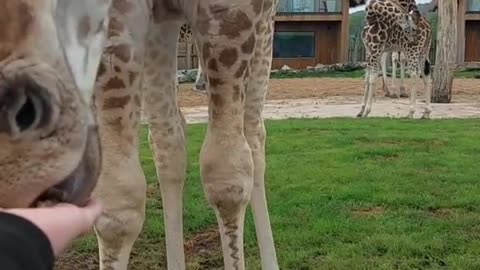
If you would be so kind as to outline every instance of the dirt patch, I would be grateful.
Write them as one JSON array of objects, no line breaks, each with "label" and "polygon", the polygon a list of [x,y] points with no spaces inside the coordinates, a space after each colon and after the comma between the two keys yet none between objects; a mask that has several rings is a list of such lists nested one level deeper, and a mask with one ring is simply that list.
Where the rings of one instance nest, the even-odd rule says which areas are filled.
[{"label": "dirt patch", "polygon": [[380,217],[384,214],[385,210],[383,207],[372,207],[368,208],[364,208],[353,210],[352,213],[353,216],[359,218],[379,217]]},{"label": "dirt patch", "polygon": [[57,259],[54,269],[57,270],[70,270],[74,269],[91,270],[98,270],[99,268],[98,256],[96,252],[88,253],[79,253],[72,250],[69,250]]},{"label": "dirt patch", "polygon": [[[267,94],[267,100],[306,99],[321,99],[329,97],[343,97],[347,98],[363,96],[363,79],[357,78],[303,78],[299,79],[271,79],[269,85],[269,90]],[[472,101],[470,96],[476,96],[475,100],[479,102],[480,89],[477,87],[480,82],[478,79],[455,79],[453,87],[453,102],[459,102]],[[204,106],[207,105],[207,98],[204,94],[192,91],[193,84],[181,84],[179,88],[179,106],[184,107]],[[376,83],[376,90],[375,95],[379,97],[383,96],[382,83],[380,78]],[[418,92],[419,97],[423,97],[423,83],[419,83]],[[406,82],[407,92],[412,87],[413,81],[407,78]]]},{"label": "dirt patch", "polygon": [[223,266],[223,260],[221,246],[221,242],[220,235],[216,226],[200,232],[194,235],[188,239],[184,244],[188,267],[187,268],[192,270],[195,269],[201,270],[199,269],[221,269]]},{"label": "dirt patch", "polygon": [[455,209],[445,208],[440,208],[438,209],[434,209],[430,210],[430,212],[433,216],[437,218],[446,219],[450,218],[455,215],[456,215],[456,213]]}]

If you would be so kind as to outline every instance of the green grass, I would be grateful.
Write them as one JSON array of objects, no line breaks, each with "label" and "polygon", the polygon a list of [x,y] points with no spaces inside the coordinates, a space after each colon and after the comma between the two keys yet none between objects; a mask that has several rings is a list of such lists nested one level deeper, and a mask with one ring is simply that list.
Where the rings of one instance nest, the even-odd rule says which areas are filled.
[{"label": "green grass", "polygon": [[[342,71],[321,72],[306,70],[296,72],[298,73],[288,72],[290,73],[279,72],[271,75],[271,78],[277,79],[296,78],[364,78],[365,74],[364,69],[354,69],[356,70]],[[455,78],[476,79],[480,79],[480,69],[466,69],[464,70],[460,70],[455,72]],[[387,71],[389,76],[391,76],[391,70],[390,67]],[[400,77],[400,72],[401,71],[397,70],[397,77]],[[408,73],[404,77],[409,78]]]},{"label": "green grass", "polygon": [[[371,119],[339,119],[268,121],[267,160],[267,184],[270,215],[281,269],[480,269],[480,143],[480,122],[476,120],[423,120]],[[132,260],[132,269],[165,269],[163,220],[160,197],[153,162],[146,140],[146,132],[142,129],[141,157],[149,185],[147,219],[141,239],[137,242]],[[188,177],[185,189],[184,229],[187,238],[217,225],[214,216],[207,204],[200,185],[198,155],[205,129],[205,125],[190,125],[188,131]],[[187,257],[191,269],[215,269],[223,265],[217,242],[208,247],[214,251],[205,255],[197,253]],[[251,213],[248,212],[245,231],[247,269],[260,269],[259,258]],[[76,255],[89,254],[96,256],[95,240],[92,236],[76,244]]]}]

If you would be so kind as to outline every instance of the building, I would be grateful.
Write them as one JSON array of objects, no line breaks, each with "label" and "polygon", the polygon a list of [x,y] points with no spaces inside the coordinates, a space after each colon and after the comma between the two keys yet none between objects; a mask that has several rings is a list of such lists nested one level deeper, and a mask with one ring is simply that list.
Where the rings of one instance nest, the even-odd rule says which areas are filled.
[{"label": "building", "polygon": [[[458,0],[458,15],[457,19],[458,33],[458,43],[457,62],[460,64],[480,64],[480,0]],[[437,0],[432,1],[436,10]]]},{"label": "building", "polygon": [[291,68],[301,69],[318,64],[329,64],[347,62],[348,58],[348,47],[349,27],[348,23],[350,2],[349,0],[279,0],[275,22],[275,30],[272,68],[278,69],[287,64]]},{"label": "building", "polygon": [[460,63],[467,62],[480,62],[480,0],[459,0],[459,5],[458,22],[459,20],[458,33],[459,40],[458,47],[458,57],[457,61]]}]

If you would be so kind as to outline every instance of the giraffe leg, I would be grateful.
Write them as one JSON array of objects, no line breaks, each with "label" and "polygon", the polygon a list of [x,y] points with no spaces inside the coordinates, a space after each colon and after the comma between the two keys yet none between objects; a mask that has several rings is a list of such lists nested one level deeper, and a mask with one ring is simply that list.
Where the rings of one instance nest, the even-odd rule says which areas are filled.
[{"label": "giraffe leg", "polygon": [[397,91],[396,93],[395,81],[397,76],[396,75],[397,66],[398,58],[398,53],[396,52],[392,52],[392,73],[391,84],[392,92],[391,97],[394,98],[398,98]]},{"label": "giraffe leg", "polygon": [[[96,197],[100,197],[104,205],[104,212],[95,225],[95,232],[97,236],[99,248],[100,270],[127,270],[129,259],[132,247],[141,231],[144,221],[145,205],[146,183],[136,148],[130,147],[128,154],[121,153],[117,150],[125,147],[129,142],[116,139],[110,137],[108,139],[115,140],[115,143],[110,143],[105,140],[102,142],[104,161],[100,181],[100,185],[95,189]],[[116,144],[123,142],[123,145]]]},{"label": "giraffe leg", "polygon": [[413,118],[416,110],[416,100],[417,90],[418,76],[416,72],[411,73],[411,77],[413,81],[410,98],[410,106],[409,113],[407,116],[407,118]]},{"label": "giraffe leg", "polygon": [[[206,92],[206,86],[205,77],[203,74],[201,64],[200,66],[200,62],[198,67],[197,74],[197,75],[194,86],[194,90],[201,92]],[[198,48],[197,46],[197,51],[199,51]]]},{"label": "giraffe leg", "polygon": [[370,72],[368,78],[368,88],[369,88],[368,92],[366,109],[364,114],[363,117],[367,117],[371,111],[372,106],[373,102],[373,93],[375,88],[374,84],[377,76],[376,72]]},{"label": "giraffe leg", "polygon": [[387,64],[388,52],[384,52],[381,57],[382,75],[383,90],[386,97],[391,97],[392,95],[388,87],[387,80]]},{"label": "giraffe leg", "polygon": [[[100,270],[127,270],[131,250],[142,228],[145,214],[146,184],[145,177],[140,163],[138,147],[138,135],[141,111],[141,80],[143,69],[144,42],[148,21],[144,2],[133,2],[129,14],[122,14],[117,5],[113,5],[110,12],[111,20],[117,22],[110,24],[108,41],[98,71],[95,99],[96,107],[99,117],[99,129],[101,137],[102,151],[102,170],[98,184],[95,190],[95,196],[101,199],[104,204],[104,212],[94,225],[99,245]],[[135,20],[135,24],[128,23]]]},{"label": "giraffe leg", "polygon": [[399,91],[400,89],[400,97],[403,98],[407,98],[409,97],[406,91],[405,84],[405,55],[402,53],[400,53],[400,72],[401,77]]},{"label": "giraffe leg", "polygon": [[[194,32],[200,48],[207,84],[209,111],[208,127],[200,155],[200,164],[203,187],[208,201],[216,215],[220,231],[225,268],[226,270],[237,269],[241,270],[245,269],[244,258],[243,237],[245,212],[251,197],[254,181],[254,171],[252,153],[244,132],[244,108],[241,96],[245,94],[246,81],[249,77],[248,68],[253,56],[257,36],[255,24],[260,20],[261,11],[252,8],[251,1],[235,1],[234,8],[230,6],[211,5],[210,1],[200,1],[198,13],[194,25],[198,25]],[[264,71],[263,76],[268,76],[268,72]],[[271,6],[273,1],[267,1]]]},{"label": "giraffe leg", "polygon": [[150,147],[153,151],[156,170],[161,191],[165,228],[167,263],[168,269],[185,269],[185,262],[183,240],[183,222],[182,215],[184,182],[186,177],[186,152],[185,123],[181,112],[177,106],[176,95],[177,44],[178,34],[183,21],[171,19],[164,21],[156,19],[150,29],[147,41],[144,82],[144,107],[149,126],[149,139]]},{"label": "giraffe leg", "polygon": [[365,74],[364,85],[364,97],[362,103],[360,112],[357,115],[357,117],[362,117],[365,111],[366,105],[368,100],[369,86],[368,79],[369,81],[369,69],[367,69]]},{"label": "giraffe leg", "polygon": [[430,113],[432,112],[431,101],[431,82],[430,75],[428,75],[424,74],[423,78],[425,95],[426,105],[425,110],[423,114],[422,118],[427,119],[431,118],[430,117]]},{"label": "giraffe leg", "polygon": [[246,93],[245,107],[244,128],[245,135],[252,152],[254,171],[254,185],[250,204],[252,208],[254,219],[258,244],[260,250],[262,269],[275,270],[279,270],[268,210],[265,187],[265,148],[266,132],[262,115],[263,108],[269,80],[269,74],[272,58],[271,44],[273,36],[273,22],[262,21],[259,28],[264,32],[257,33],[258,37],[256,43],[261,44],[267,43],[268,47],[260,46],[256,46]]}]

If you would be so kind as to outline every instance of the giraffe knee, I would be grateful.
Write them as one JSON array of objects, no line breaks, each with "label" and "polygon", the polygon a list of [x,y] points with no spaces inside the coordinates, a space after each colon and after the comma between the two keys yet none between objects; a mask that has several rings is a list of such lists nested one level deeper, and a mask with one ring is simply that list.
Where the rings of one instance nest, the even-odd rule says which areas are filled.
[{"label": "giraffe knee", "polygon": [[105,266],[111,266],[123,261],[128,261],[130,251],[142,228],[144,220],[144,210],[130,209],[129,210],[105,211],[97,220],[94,228],[96,233],[99,245],[101,264]]},{"label": "giraffe knee", "polygon": [[224,149],[213,148],[207,148],[201,158],[201,174],[207,199],[212,208],[214,208],[222,218],[228,218],[232,215],[235,216],[248,205],[253,187],[253,161],[251,151],[246,143],[245,146],[238,150],[228,151],[227,157],[217,153],[227,153]]}]

